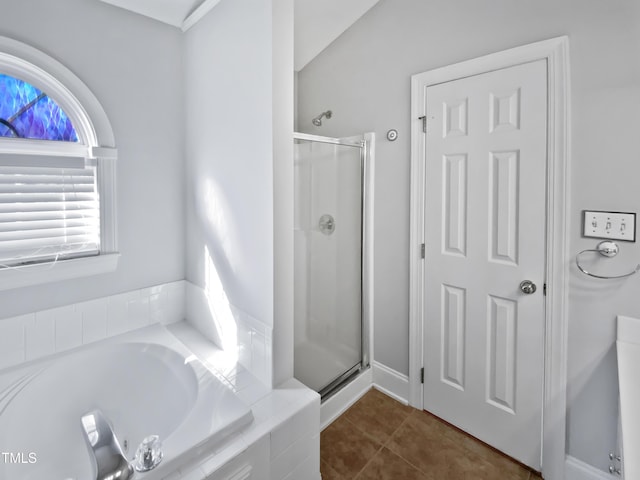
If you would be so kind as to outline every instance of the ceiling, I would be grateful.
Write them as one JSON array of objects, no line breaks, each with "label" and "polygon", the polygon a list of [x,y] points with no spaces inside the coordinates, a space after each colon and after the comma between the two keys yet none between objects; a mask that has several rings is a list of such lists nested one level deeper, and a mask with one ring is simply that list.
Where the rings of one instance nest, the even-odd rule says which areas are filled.
[{"label": "ceiling", "polygon": [[[199,7],[211,2],[204,0],[100,0],[106,3],[125,9],[186,30],[183,26],[185,22]],[[218,0],[211,8],[217,4]]]},{"label": "ceiling", "polygon": [[353,24],[380,0],[294,0],[294,70],[299,71]]},{"label": "ceiling", "polygon": [[[380,0],[294,0],[294,40],[295,44],[294,63],[294,69],[298,72]],[[189,28],[220,2],[220,0],[100,0],[106,3],[146,16],[179,28],[185,31]]]}]

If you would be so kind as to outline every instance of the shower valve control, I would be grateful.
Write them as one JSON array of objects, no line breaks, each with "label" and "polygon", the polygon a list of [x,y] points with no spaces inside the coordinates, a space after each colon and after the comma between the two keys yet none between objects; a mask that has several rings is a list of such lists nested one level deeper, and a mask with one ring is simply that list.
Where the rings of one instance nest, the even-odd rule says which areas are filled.
[{"label": "shower valve control", "polygon": [[335,220],[333,216],[328,214],[324,214],[320,218],[318,223],[319,231],[326,235],[331,235],[335,230],[336,225],[335,224]]}]

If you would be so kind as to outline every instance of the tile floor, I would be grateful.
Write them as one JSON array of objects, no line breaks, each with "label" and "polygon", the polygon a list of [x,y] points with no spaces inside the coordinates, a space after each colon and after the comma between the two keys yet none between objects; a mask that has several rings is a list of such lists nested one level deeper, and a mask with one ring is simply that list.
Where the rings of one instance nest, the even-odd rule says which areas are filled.
[{"label": "tile floor", "polygon": [[427,413],[405,406],[373,388],[321,433],[321,471],[323,480],[526,480],[537,480],[539,476],[476,440],[451,427]]}]

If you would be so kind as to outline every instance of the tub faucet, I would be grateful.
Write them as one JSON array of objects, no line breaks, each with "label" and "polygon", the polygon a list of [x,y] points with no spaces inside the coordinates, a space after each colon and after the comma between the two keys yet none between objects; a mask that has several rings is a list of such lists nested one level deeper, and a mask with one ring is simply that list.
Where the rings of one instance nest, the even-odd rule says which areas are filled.
[{"label": "tub faucet", "polygon": [[126,459],[111,426],[100,410],[94,410],[84,415],[81,420],[87,440],[92,449],[96,465],[96,480],[127,480],[133,477],[133,469],[129,464]]}]

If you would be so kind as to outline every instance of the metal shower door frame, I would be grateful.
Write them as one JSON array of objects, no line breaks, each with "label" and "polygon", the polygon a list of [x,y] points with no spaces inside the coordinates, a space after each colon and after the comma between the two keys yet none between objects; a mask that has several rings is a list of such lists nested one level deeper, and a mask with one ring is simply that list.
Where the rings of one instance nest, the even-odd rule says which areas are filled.
[{"label": "metal shower door frame", "polygon": [[373,151],[373,142],[376,134],[370,133],[355,137],[337,138],[294,132],[293,140],[305,141],[344,146],[360,149],[360,167],[361,197],[360,201],[361,229],[361,241],[360,298],[361,310],[360,314],[361,336],[361,347],[360,364],[354,366],[332,381],[319,392],[323,401],[328,398],[350,379],[370,367],[370,350],[372,343],[371,338],[372,330],[371,326],[372,300],[372,267],[370,263],[372,259],[372,212],[369,218],[366,207],[373,202],[369,197],[372,193],[372,169],[370,165]]}]

